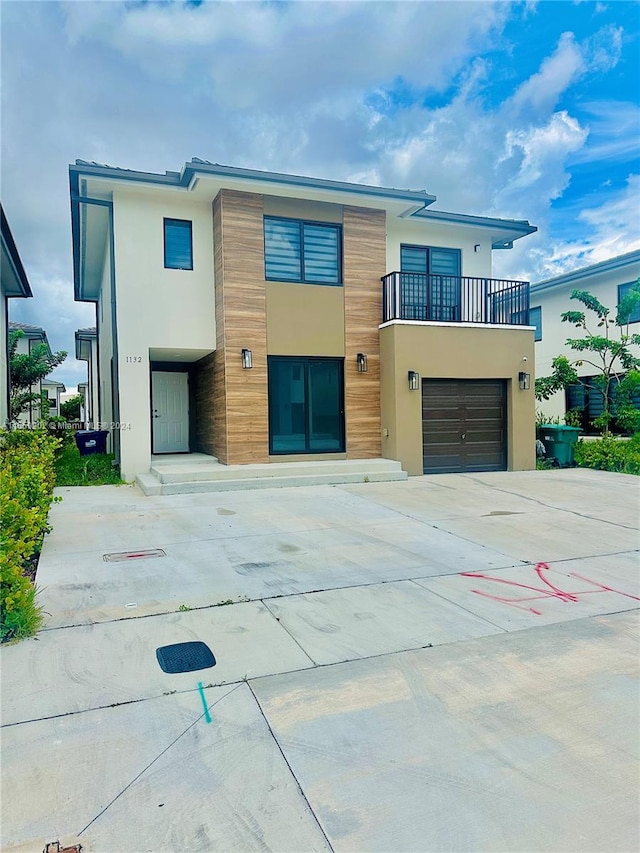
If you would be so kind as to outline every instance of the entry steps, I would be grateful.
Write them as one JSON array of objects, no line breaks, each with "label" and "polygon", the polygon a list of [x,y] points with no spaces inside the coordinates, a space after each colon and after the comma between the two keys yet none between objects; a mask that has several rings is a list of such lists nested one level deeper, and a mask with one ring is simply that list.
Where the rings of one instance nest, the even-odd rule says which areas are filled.
[{"label": "entry steps", "polygon": [[379,458],[355,460],[305,461],[261,464],[221,465],[215,457],[202,454],[176,454],[168,456],[153,456],[149,473],[136,475],[136,483],[146,496],[167,495],[312,485],[323,485],[394,481],[407,479],[407,475],[398,461]]}]

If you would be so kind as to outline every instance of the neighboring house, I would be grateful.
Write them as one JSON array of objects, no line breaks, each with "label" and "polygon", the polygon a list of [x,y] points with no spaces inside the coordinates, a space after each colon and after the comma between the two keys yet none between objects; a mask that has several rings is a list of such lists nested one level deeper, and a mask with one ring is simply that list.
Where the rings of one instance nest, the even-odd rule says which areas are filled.
[{"label": "neighboring house", "polygon": [[222,166],[193,159],[178,173],[150,174],[79,161],[70,167],[75,299],[96,303],[101,422],[115,425],[111,437],[125,480],[149,471],[153,454],[204,452],[226,465],[308,460],[398,459],[408,473],[534,468],[534,389],[521,390],[534,364],[533,329],[528,325],[529,283],[492,279],[492,249],[504,249],[536,230],[528,222],[448,213],[429,209],[436,198],[425,191],[400,190]]},{"label": "neighboring house", "polygon": [[[24,333],[18,341],[16,351],[17,353],[28,354],[38,345],[45,344],[50,349],[46,333],[43,328],[23,323],[10,321],[8,325],[9,332],[20,330]],[[17,421],[20,426],[35,426],[41,419],[41,412],[42,408],[40,400],[32,402],[27,411],[21,414]],[[44,379],[39,382],[31,387],[31,391],[41,396],[43,392]]]},{"label": "neighboring house", "polygon": [[78,329],[75,333],[75,353],[76,359],[86,361],[88,378],[87,383],[79,383],[78,392],[83,394],[84,402],[84,413],[82,418],[88,428],[93,428],[99,420],[99,377],[97,331],[96,327]]},{"label": "neighboring house", "polygon": [[4,427],[8,420],[10,379],[9,374],[8,345],[8,299],[20,297],[25,298],[32,297],[32,292],[5,214],[0,204],[1,234],[0,291],[0,428]]},{"label": "neighboring house", "polygon": [[[536,377],[551,375],[552,369],[552,359],[558,355],[566,355],[574,360],[581,356],[566,346],[566,339],[583,337],[583,332],[571,324],[561,322],[561,313],[571,310],[584,310],[587,317],[596,317],[579,302],[570,298],[573,290],[587,291],[597,297],[604,306],[610,309],[613,318],[620,300],[640,276],[640,250],[636,250],[532,285],[530,318],[536,329]],[[594,432],[590,422],[602,412],[604,402],[601,394],[596,391],[589,392],[589,382],[597,373],[593,366],[585,362],[576,368],[582,384],[557,393],[548,401],[542,401],[537,405],[544,414],[551,417],[562,417],[568,409],[584,409],[583,429]],[[640,332],[640,308],[630,318],[629,332]],[[640,357],[640,348],[633,347],[634,354]],[[597,328],[593,322],[590,329],[597,334]],[[584,357],[592,360],[592,356],[585,352]]]},{"label": "neighboring house", "polygon": [[47,395],[49,406],[49,414],[52,416],[60,416],[60,410],[61,394],[66,392],[65,385],[60,382],[46,378],[42,380],[42,390]]},{"label": "neighboring house", "polygon": [[84,423],[85,428],[90,428],[90,422],[88,409],[89,401],[88,382],[78,383],[77,390],[78,394],[82,397],[82,401],[80,413],[80,421]]}]

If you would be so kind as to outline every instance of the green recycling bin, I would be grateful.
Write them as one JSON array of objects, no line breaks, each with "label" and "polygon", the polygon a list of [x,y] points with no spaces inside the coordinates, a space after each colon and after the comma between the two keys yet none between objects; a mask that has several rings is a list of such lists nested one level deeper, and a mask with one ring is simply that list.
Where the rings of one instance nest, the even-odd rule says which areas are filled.
[{"label": "green recycling bin", "polygon": [[540,439],[544,444],[548,458],[555,459],[560,467],[566,467],[574,464],[573,453],[573,449],[582,430],[580,428],[562,425],[547,424],[541,426],[538,431]]}]

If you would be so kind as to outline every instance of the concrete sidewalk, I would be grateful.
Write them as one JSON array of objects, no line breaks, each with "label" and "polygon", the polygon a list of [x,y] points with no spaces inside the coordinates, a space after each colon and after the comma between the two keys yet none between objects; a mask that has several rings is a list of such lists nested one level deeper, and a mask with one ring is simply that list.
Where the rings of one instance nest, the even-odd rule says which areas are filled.
[{"label": "concrete sidewalk", "polygon": [[[412,478],[407,482],[146,498],[132,487],[66,488],[53,511],[38,573],[47,620],[39,637],[2,649],[3,846],[41,851],[46,841],[77,836],[89,850],[565,850],[636,849],[640,831],[634,793],[638,784],[637,610],[639,606],[637,477],[576,470]],[[157,646],[202,639],[217,655],[215,668],[168,676],[155,661]],[[167,555],[105,563],[104,554],[160,549]],[[207,723],[199,682],[213,721]]]}]

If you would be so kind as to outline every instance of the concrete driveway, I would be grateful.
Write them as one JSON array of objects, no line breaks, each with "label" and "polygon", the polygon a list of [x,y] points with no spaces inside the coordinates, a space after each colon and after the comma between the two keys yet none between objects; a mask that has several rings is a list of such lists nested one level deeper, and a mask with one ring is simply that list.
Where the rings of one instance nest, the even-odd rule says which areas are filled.
[{"label": "concrete driveway", "polygon": [[[638,478],[579,470],[423,477],[396,483],[314,487],[145,498],[133,486],[59,489],[64,501],[53,507],[38,574],[47,623],[37,638],[2,648],[2,849],[40,850],[57,838],[94,851],[524,851],[636,851],[640,842],[637,792],[639,781],[638,604]],[[216,667],[168,675],[156,663],[156,647],[192,640],[205,641],[216,655]]]}]

